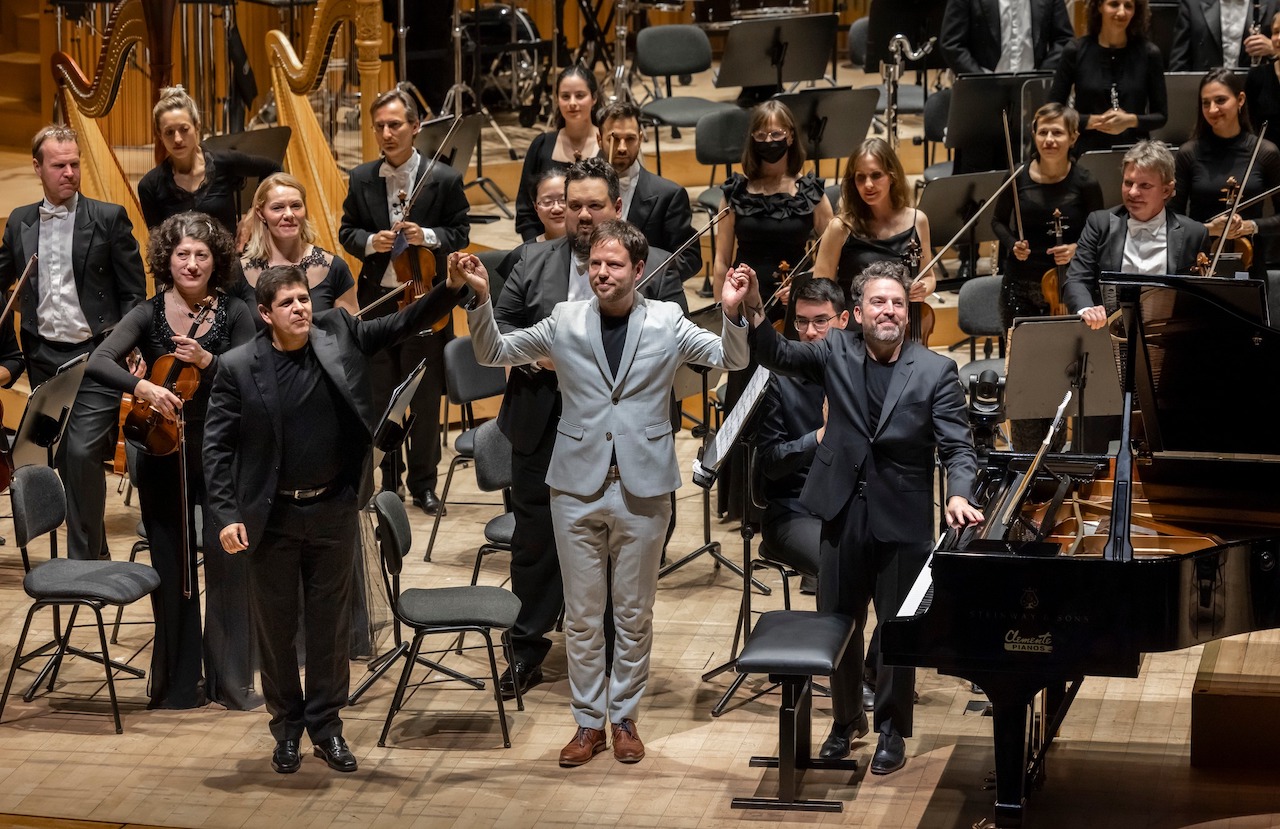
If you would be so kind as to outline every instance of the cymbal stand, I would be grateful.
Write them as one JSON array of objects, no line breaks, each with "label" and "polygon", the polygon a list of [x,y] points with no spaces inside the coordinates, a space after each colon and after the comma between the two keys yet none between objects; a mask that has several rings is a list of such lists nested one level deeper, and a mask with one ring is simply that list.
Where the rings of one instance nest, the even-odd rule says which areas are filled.
[{"label": "cymbal stand", "polygon": [[[465,108],[464,99],[469,96],[474,103],[476,111],[483,116],[504,144],[511,159],[518,160],[519,156],[508,138],[479,97],[463,78],[463,36],[461,22],[461,0],[455,0],[452,19],[455,81],[446,93],[441,109],[442,113],[452,112],[455,118],[462,118]],[[477,150],[477,171],[479,175],[482,153],[482,148],[478,143]],[[479,0],[475,0],[475,11],[478,20]],[[478,43],[475,64],[479,64]]]},{"label": "cymbal stand", "polygon": [[932,51],[937,38],[932,38],[917,50],[912,50],[908,38],[902,34],[897,34],[890,40],[889,49],[892,56],[892,61],[881,61],[881,72],[885,82],[886,100],[884,123],[891,148],[898,151],[898,90],[905,61],[919,61]]},{"label": "cymbal stand", "polygon": [[564,21],[564,4],[567,0],[553,0],[554,7],[550,72],[543,89],[549,89],[550,105],[547,110],[546,126],[549,130],[554,129],[558,106],[557,91],[555,87],[560,71],[560,63]]},{"label": "cymbal stand", "polygon": [[630,88],[630,74],[626,62],[626,45],[628,34],[628,24],[630,13],[630,0],[616,0],[614,12],[616,25],[615,30],[614,61],[613,72],[607,82],[610,86],[611,92],[608,101],[613,102],[623,101],[636,103]]}]

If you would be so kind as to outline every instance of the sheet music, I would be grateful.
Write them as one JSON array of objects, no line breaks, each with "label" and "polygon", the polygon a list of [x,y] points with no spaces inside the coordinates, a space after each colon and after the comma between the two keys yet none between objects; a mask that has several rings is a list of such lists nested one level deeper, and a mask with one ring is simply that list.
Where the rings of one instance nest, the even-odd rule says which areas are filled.
[{"label": "sheet music", "polygon": [[714,441],[701,459],[695,461],[695,479],[700,473],[705,474],[716,470],[739,438],[741,430],[760,402],[773,374],[766,368],[762,366],[757,368],[733,409],[716,434]]}]

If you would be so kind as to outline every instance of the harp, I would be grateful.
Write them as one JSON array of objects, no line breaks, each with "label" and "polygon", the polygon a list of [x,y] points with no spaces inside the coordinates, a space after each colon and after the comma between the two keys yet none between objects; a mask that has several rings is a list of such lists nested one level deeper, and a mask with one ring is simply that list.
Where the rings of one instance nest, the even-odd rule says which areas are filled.
[{"label": "harp", "polygon": [[91,82],[71,55],[61,51],[51,55],[50,68],[57,88],[55,104],[56,119],[70,126],[78,133],[81,158],[81,191],[88,197],[124,206],[133,226],[133,234],[144,252],[149,235],[136,194],[98,123],[111,109],[117,99],[128,56],[141,44],[148,45],[153,95],[170,81],[172,25],[176,0],[119,0],[113,7],[104,33],[101,55]]},{"label": "harp", "polygon": [[[299,59],[286,34],[278,30],[269,31],[267,37],[272,83],[278,110],[278,124],[292,128],[292,137],[285,155],[285,168],[302,182],[308,191],[308,213],[316,229],[320,246],[347,259],[354,272],[359,273],[360,263],[347,255],[338,240],[338,230],[347,189],[347,177],[328,150],[329,144],[307,96],[320,87],[332,56],[337,36],[343,24],[354,26],[361,99],[366,105],[377,96],[381,45],[381,0],[320,0],[307,37],[305,60]],[[370,161],[379,154],[373,130],[362,129],[362,158]]]}]

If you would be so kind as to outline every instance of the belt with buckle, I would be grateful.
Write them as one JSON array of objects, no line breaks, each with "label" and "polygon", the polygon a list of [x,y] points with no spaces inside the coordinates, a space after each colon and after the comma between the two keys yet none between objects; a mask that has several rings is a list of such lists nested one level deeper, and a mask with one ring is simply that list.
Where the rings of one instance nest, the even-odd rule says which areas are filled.
[{"label": "belt with buckle", "polygon": [[279,490],[278,494],[283,497],[293,501],[300,502],[312,501],[333,493],[338,486],[333,483],[313,488],[286,490]]},{"label": "belt with buckle", "polygon": [[607,480],[620,479],[619,467],[615,464],[609,466],[606,477]]}]

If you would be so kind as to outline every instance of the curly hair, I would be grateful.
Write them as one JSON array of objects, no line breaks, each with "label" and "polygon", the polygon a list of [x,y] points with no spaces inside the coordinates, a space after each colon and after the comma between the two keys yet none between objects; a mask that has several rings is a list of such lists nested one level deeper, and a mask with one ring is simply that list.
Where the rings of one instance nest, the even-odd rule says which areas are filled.
[{"label": "curly hair", "polygon": [[158,290],[167,290],[173,286],[174,280],[171,270],[172,255],[183,239],[189,238],[205,244],[212,254],[214,266],[209,282],[209,289],[224,291],[233,284],[239,273],[235,268],[236,258],[233,239],[215,219],[205,213],[190,211],[175,215],[167,219],[152,232],[147,248],[146,261]]}]

